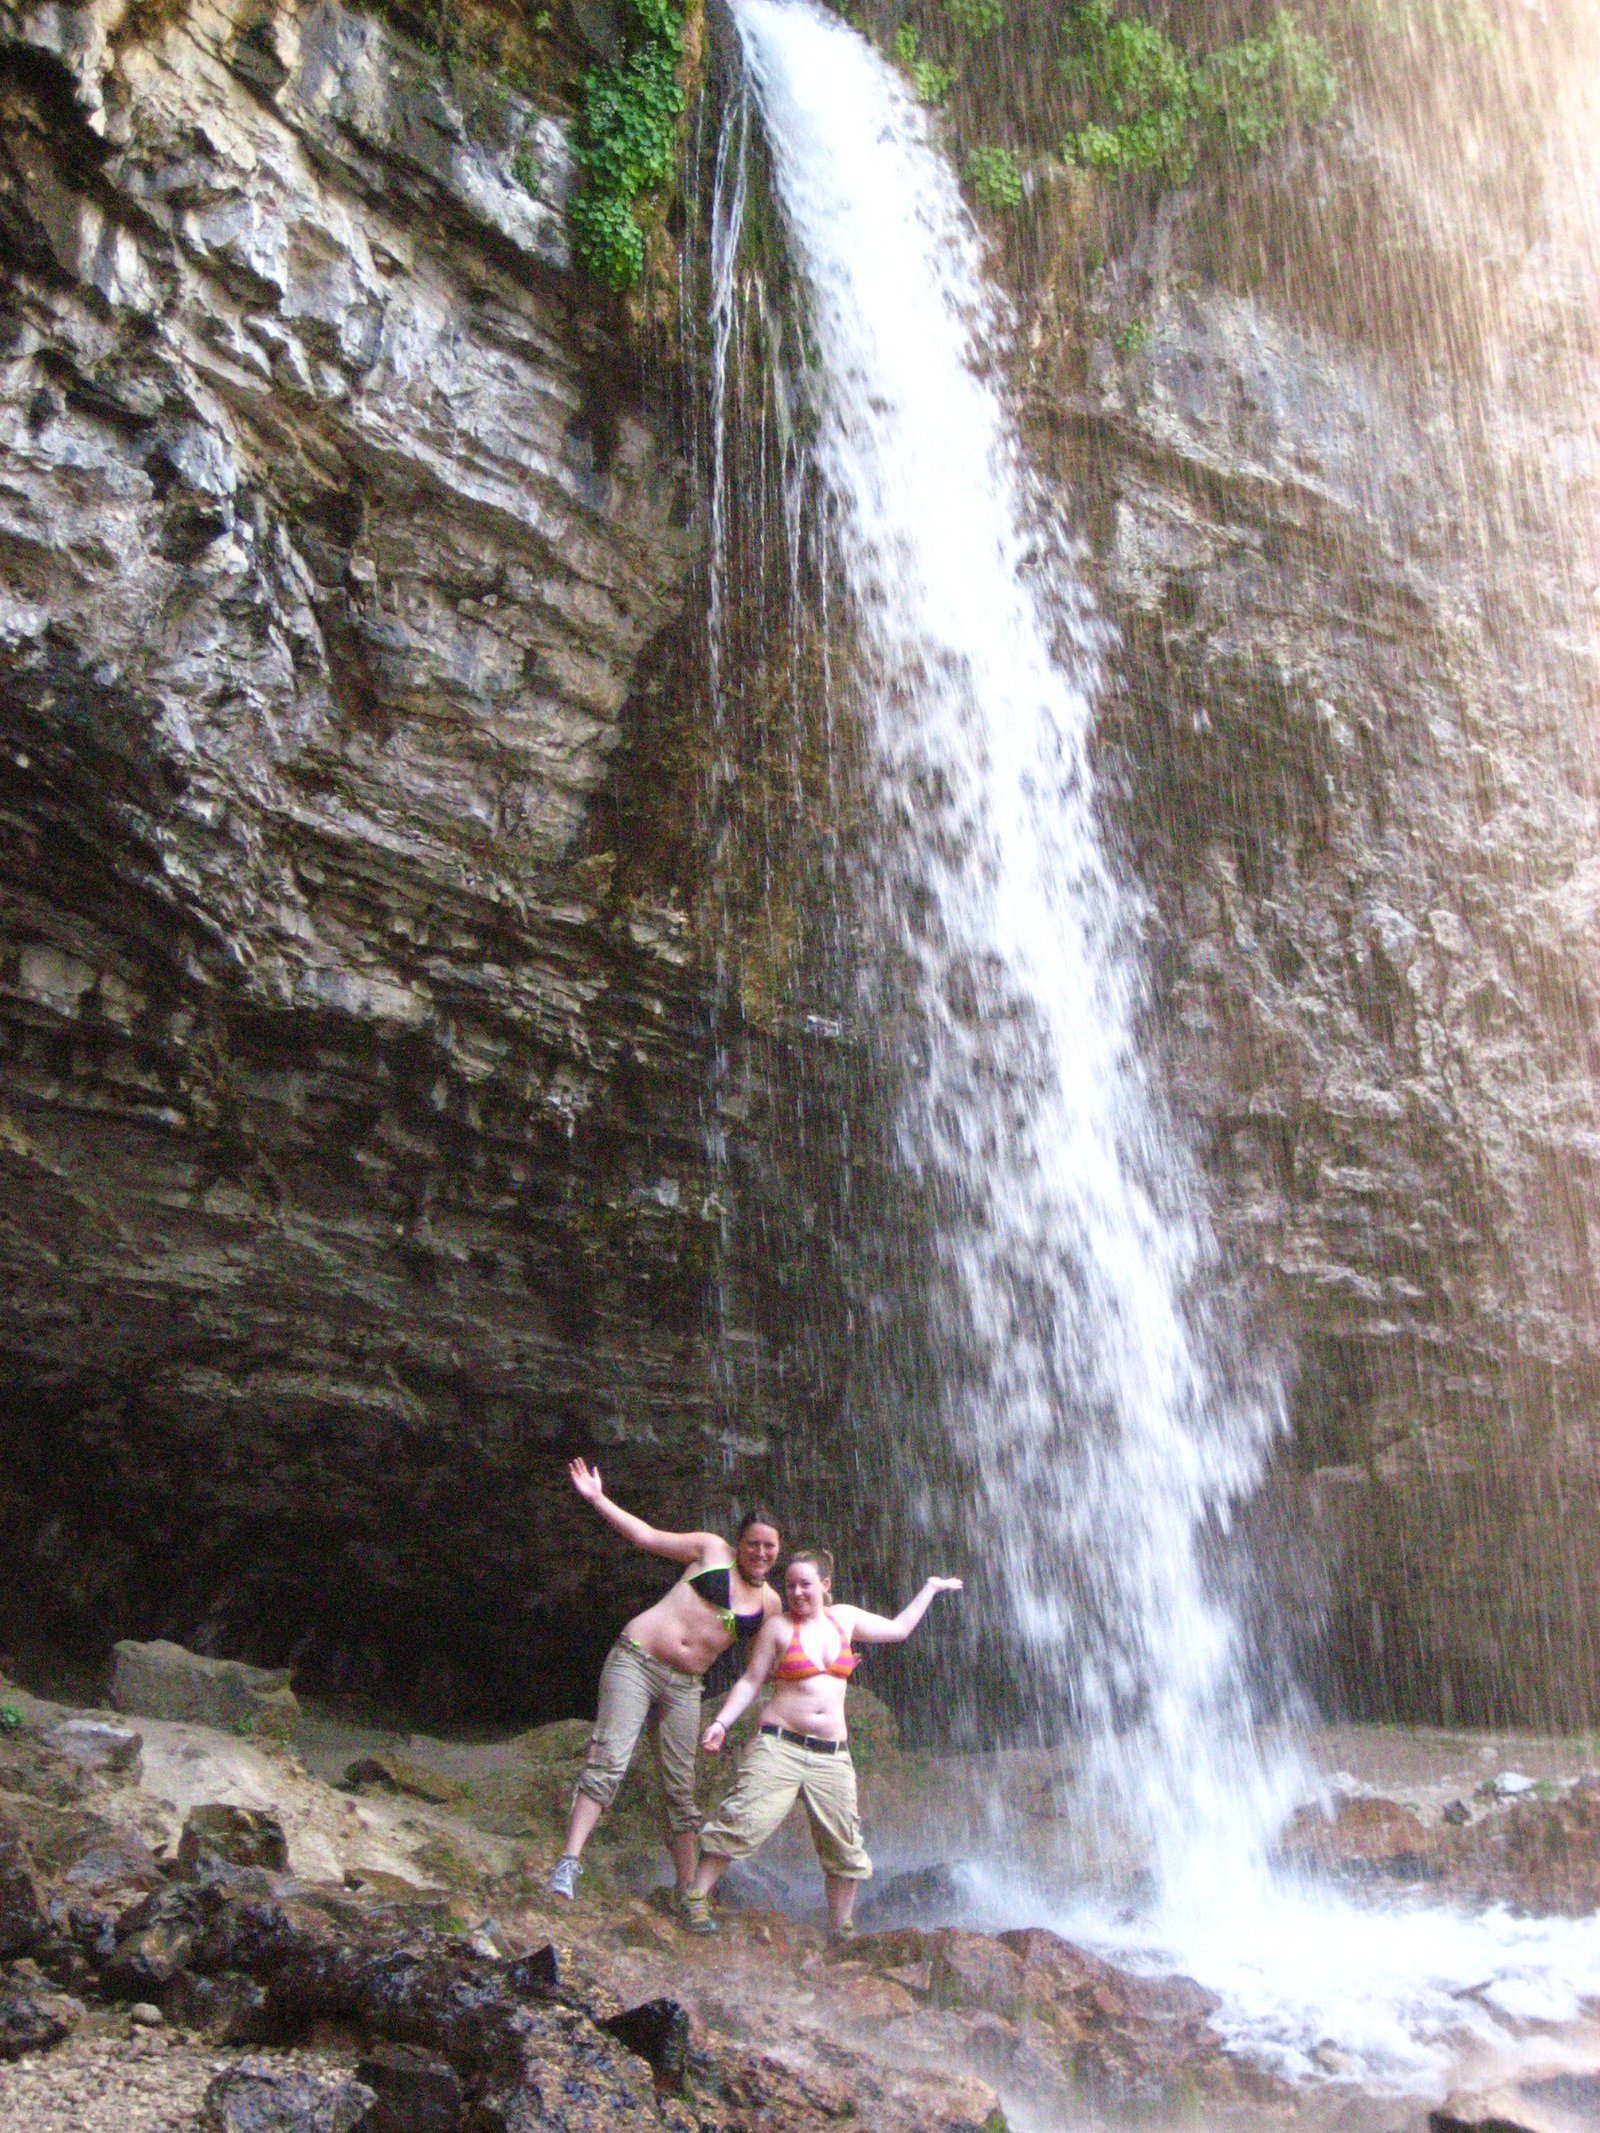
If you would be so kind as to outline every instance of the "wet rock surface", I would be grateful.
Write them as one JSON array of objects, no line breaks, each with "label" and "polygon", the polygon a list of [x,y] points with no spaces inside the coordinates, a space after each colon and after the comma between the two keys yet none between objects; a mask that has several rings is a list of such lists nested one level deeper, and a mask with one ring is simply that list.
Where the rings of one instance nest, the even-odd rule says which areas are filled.
[{"label": "wet rock surface", "polygon": [[135,1715],[286,1734],[292,1732],[298,1713],[288,1669],[266,1669],[194,1652],[166,1639],[147,1643],[121,1639],[114,1648],[112,1701],[120,1711]]},{"label": "wet rock surface", "polygon": [[360,2082],[303,2070],[285,2072],[273,2067],[247,2063],[220,2073],[207,2089],[200,2120],[207,2133],[352,2133],[370,2119],[377,2100],[372,2090]]},{"label": "wet rock surface", "polygon": [[85,2010],[80,2000],[53,1988],[48,1979],[30,1962],[15,1962],[0,1972],[0,2059],[11,2060],[49,2048],[67,2038],[82,2019]]},{"label": "wet rock surface", "polygon": [[1220,2103],[1254,2091],[1265,2098],[1274,2088],[1269,2078],[1252,2075],[1224,2051],[1208,2019],[1221,2003],[1187,1977],[1135,1977],[1042,1928],[1000,1933],[998,1937],[942,1927],[931,1931],[908,1929],[861,1937],[844,1960],[866,1966],[935,2008],[993,2019],[999,2025],[975,2032],[991,2065],[1025,2058],[1050,2074],[1049,2086],[1110,2108],[1157,2103],[1183,2093],[1206,2093]]},{"label": "wet rock surface", "polygon": [[[1074,326],[1052,287],[1030,292],[1029,427],[1091,540],[1104,600],[1120,635],[1099,730],[1108,818],[1153,906],[1146,947],[1172,1095],[1206,1161],[1229,1254],[1289,1356],[1295,1443],[1280,1536],[1285,1580],[1265,1641],[1282,1651],[1295,1592],[1328,1609],[1336,1638],[1322,1684],[1360,1714],[1577,1728],[1594,1713],[1595,1415],[1600,1366],[1591,1173],[1599,1145],[1593,732],[1600,640],[1592,530],[1600,518],[1600,475],[1584,415],[1597,389],[1592,247],[1572,218],[1585,187],[1554,24],[1507,40],[1483,74],[1451,48],[1355,40],[1336,117],[1315,139],[1172,198],[1119,234]],[[1499,81],[1540,115],[1536,141],[1492,116]],[[1451,148],[1467,110],[1482,115],[1482,161],[1467,175]]]},{"label": "wet rock surface", "polygon": [[[489,1879],[473,1861],[463,1826],[455,1891],[370,1893],[210,1855],[174,1861],[149,1890],[136,1878],[85,1903],[57,1876],[41,1880],[38,1958],[0,1970],[0,2034],[21,2057],[17,2077],[0,2076],[0,2124],[10,2133],[58,2125],[220,2133],[497,2133],[670,2127],[688,2133],[812,2133],[851,2117],[889,2133],[1000,2133],[995,2093],[973,2072],[884,2066],[825,2026],[797,2037],[746,2037],[751,2015],[764,2028],[763,1985],[731,2032],[660,1988],[684,1960],[684,1938],[658,1910],[630,1898],[586,1921],[585,1947],[557,1952],[542,1914],[538,1871]],[[84,2118],[26,2115],[44,2092],[28,2068],[55,2044],[61,2096],[83,2100],[90,2066],[103,2084]],[[148,1795],[122,1773],[100,1773],[88,1795],[114,1827],[149,1816]],[[34,1786],[85,1784],[83,1771],[29,1737],[16,1765]],[[655,1990],[632,1990],[638,1926],[649,1920]],[[749,1941],[781,1982],[789,1957],[758,1924]],[[261,1759],[290,1797],[303,1785],[280,1752]],[[352,1803],[324,1788],[323,1814],[337,1828]],[[802,1938],[813,1974],[826,1973],[820,1934]],[[709,1981],[744,1965],[744,1949],[725,1950]],[[83,2002],[63,1994],[56,1979],[67,1971],[82,1982]],[[191,1750],[227,1737],[188,1727]]]},{"label": "wet rock surface", "polygon": [[[811,2133],[852,2121],[881,2133],[998,2133],[1002,2123],[1109,2124],[1200,2109],[1220,2127],[1289,2123],[1306,2100],[1220,2041],[1215,1996],[1187,1977],[1135,1975],[1046,1930],[980,1932],[941,1922],[863,1932],[847,1947],[827,1945],[804,1826],[791,1834],[805,1882],[786,1899],[799,1909],[726,1908],[713,1940],[686,1937],[664,1892],[635,1894],[659,1859],[654,1815],[597,1840],[580,1902],[559,1905],[542,1886],[564,1825],[565,1793],[547,1795],[519,1742],[394,1742],[379,1750],[458,1777],[462,1795],[446,1806],[384,1789],[353,1796],[311,1776],[290,1752],[151,1720],[145,1775],[85,1771],[46,1744],[67,1713],[12,1692],[28,1718],[0,1747],[0,1792],[76,1818],[78,1844],[131,1861],[123,1879],[79,1888],[65,1836],[51,1870],[30,1864],[45,1926],[29,1955],[0,1970],[0,1981],[31,2020],[66,2017],[62,2041],[0,2066],[0,2130],[195,2133],[207,2088],[242,2066],[281,2078],[253,2094],[371,2092],[363,2133],[479,2133],[482,2125],[666,2126],[688,2133]],[[1296,1826],[1317,1840],[1298,1860],[1317,1880],[1346,1879],[1349,1899],[1384,1904],[1420,1882],[1431,1901],[1579,1912],[1600,1906],[1600,1832],[1581,1742],[1487,1739],[1474,1743],[1345,1728],[1323,1745],[1348,1789],[1357,1770],[1406,1771],[1413,1795],[1335,1789]],[[866,1776],[874,1825],[897,1846],[946,1811],[971,1826],[1015,1761],[982,1758],[964,1795],[959,1758],[906,1765],[892,1758]],[[208,1791],[243,1791],[287,1833],[291,1873],[212,1857],[178,1863],[183,1812],[160,1793],[183,1770]],[[353,1734],[311,1710],[331,1778],[349,1766]],[[919,1869],[923,1903],[962,1905],[960,1873]],[[37,2068],[49,2063],[86,2115],[57,2117]],[[1534,1795],[1499,1798],[1494,1781],[1512,1767],[1533,1773]],[[1473,1802],[1464,1828],[1442,1814],[1464,1792]],[[1540,2117],[1529,2133],[1581,2133],[1577,2126]]]},{"label": "wet rock surface", "polygon": [[39,1939],[46,1922],[30,1857],[17,1824],[0,1816],[0,1961],[23,1954]]},{"label": "wet rock surface", "polygon": [[[646,394],[636,356],[568,270],[564,123],[462,62],[451,74],[379,19],[328,0],[257,22],[248,10],[32,9],[0,9],[7,335],[1,372],[0,1050],[6,1062],[0,1267],[8,1294],[0,1411],[0,1628],[7,1637],[167,1635],[350,1686],[563,1711],[647,1581],[532,1472],[559,1475],[562,1448],[615,1447],[607,1479],[692,1519],[721,1435],[700,1322],[717,1228],[700,1117],[707,1041],[674,810],[698,763],[653,722],[695,552],[668,415]],[[576,1600],[621,1575],[614,1620]]]}]

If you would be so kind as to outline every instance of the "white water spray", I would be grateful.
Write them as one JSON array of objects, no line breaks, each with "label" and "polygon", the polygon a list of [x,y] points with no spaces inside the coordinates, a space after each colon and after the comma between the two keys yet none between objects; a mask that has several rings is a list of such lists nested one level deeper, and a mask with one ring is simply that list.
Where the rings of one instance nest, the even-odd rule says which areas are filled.
[{"label": "white water spray", "polygon": [[[809,0],[732,0],[807,310],[814,426],[804,473],[822,499],[826,552],[858,644],[881,828],[872,916],[882,935],[880,1011],[906,1016],[914,1034],[899,1139],[935,1221],[959,1361],[944,1420],[978,1489],[991,1593],[1091,1742],[1100,1796],[1152,1851],[1159,1899],[1141,1919],[997,1870],[976,1875],[973,1922],[1047,1924],[1129,1962],[1186,1970],[1223,1995],[1218,2024],[1233,2045],[1294,2077],[1351,2076],[1378,2087],[1437,2094],[1461,2062],[1514,2051],[1521,2026],[1570,2023],[1600,1991],[1597,1923],[1359,1903],[1266,1871],[1264,1843],[1295,1779],[1255,1753],[1248,1660],[1236,1622],[1207,1579],[1206,1538],[1256,1482],[1280,1410],[1274,1386],[1253,1401],[1223,1396],[1185,1305],[1204,1266],[1207,1236],[1184,1153],[1166,1130],[1133,1045],[1138,979],[1119,939],[1120,890],[1096,834],[1086,748],[1096,676],[1093,624],[1066,545],[1045,530],[988,359],[1002,324],[984,287],[973,229],[921,112],[868,44]],[[718,348],[725,353],[735,219],[719,225]]]},{"label": "white water spray", "polygon": [[861,654],[880,830],[874,921],[908,1006],[917,1061],[899,1122],[901,1148],[931,1210],[962,1358],[944,1420],[978,1489],[990,1603],[1008,1611],[1042,1677],[1091,1743],[1103,1796],[1172,1882],[1203,1868],[1236,1876],[1260,1844],[1272,1801],[1250,1741],[1249,1684],[1234,1620],[1209,1589],[1202,1552],[1209,1532],[1257,1481],[1278,1403],[1218,1399],[1184,1305],[1204,1250],[1183,1159],[1163,1127],[1130,1038],[1137,988],[1116,936],[1120,899],[1096,833],[1086,751],[1095,665],[1088,604],[1059,539],[1039,520],[989,358],[998,326],[958,187],[910,95],[863,39],[807,0],[737,0],[735,18],[761,111],[814,349],[811,463]]}]

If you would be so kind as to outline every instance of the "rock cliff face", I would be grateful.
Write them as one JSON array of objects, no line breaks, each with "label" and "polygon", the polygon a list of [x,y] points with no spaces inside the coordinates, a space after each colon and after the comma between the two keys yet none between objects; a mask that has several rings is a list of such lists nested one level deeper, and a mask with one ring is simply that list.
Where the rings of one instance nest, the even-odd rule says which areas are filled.
[{"label": "rock cliff face", "polygon": [[0,211],[5,277],[0,494],[0,934],[3,1636],[163,1629],[279,1660],[294,1646],[313,1675],[478,1702],[571,1703],[597,1639],[611,1635],[635,1573],[550,1482],[564,1452],[618,1445],[616,1483],[688,1512],[724,1433],[702,1327],[719,1232],[704,1148],[705,992],[688,939],[676,813],[697,773],[656,710],[695,559],[673,423],[568,267],[564,127],[494,80],[426,59],[372,16],[345,8],[109,5],[5,9]]},{"label": "rock cliff face", "polygon": [[1317,143],[1167,203],[1115,248],[1076,331],[1042,298],[1029,400],[1035,429],[1087,517],[1106,599],[1123,638],[1104,728],[1110,811],[1152,901],[1151,966],[1173,1090],[1212,1169],[1229,1256],[1259,1279],[1265,1324],[1292,1357],[1294,1552],[1327,1556],[1333,1690],[1367,1712],[1593,1722],[1600,1534],[1595,1498],[1600,1321],[1596,1306],[1597,836],[1592,747],[1600,666],[1594,249],[1576,207],[1587,181],[1566,162],[1584,128],[1559,78],[1579,26],[1552,15],[1525,51],[1503,35],[1485,58],[1384,37],[1348,58],[1342,115]]},{"label": "rock cliff face", "polygon": [[[431,61],[377,17],[338,4],[28,6],[1,4],[0,931],[0,1638],[169,1634],[460,1707],[570,1710],[641,1579],[550,1482],[567,1452],[600,1448],[617,1491],[695,1517],[772,1464],[786,1411],[848,1405],[864,1228],[874,1138],[835,1030],[795,1043],[809,912],[803,822],[765,854],[764,934],[735,973],[749,1044],[729,1050],[705,908],[695,515],[668,390],[569,269],[564,126],[499,79]],[[1380,40],[1322,139],[1110,219],[1088,285],[1019,267],[1030,435],[1069,493],[1122,641],[1101,734],[1109,819],[1149,897],[1154,1039],[1215,1180],[1225,1243],[1296,1366],[1282,1500],[1305,1526],[1335,1627],[1330,1685],[1365,1709],[1592,1719],[1596,1588],[1596,814],[1589,750],[1600,648],[1594,317],[1570,175],[1529,180],[1516,109],[1558,110],[1549,52],[1499,51],[1503,112],[1427,53],[1397,94]],[[744,712],[778,769],[750,763],[744,815],[779,820],[815,735],[779,740],[755,688]],[[791,1483],[855,1471],[824,1431],[776,1460]],[[1052,255],[1082,260],[1082,202]],[[1480,98],[1470,157],[1453,97]]]}]

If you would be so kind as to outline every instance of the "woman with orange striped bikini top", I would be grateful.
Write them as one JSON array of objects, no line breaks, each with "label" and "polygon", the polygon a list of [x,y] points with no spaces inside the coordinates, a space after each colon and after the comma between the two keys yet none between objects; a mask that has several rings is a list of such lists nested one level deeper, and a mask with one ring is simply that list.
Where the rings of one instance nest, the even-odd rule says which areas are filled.
[{"label": "woman with orange striped bikini top", "polygon": [[823,1868],[830,1927],[835,1939],[848,1936],[858,1882],[873,1871],[861,1839],[855,1775],[847,1744],[845,1709],[849,1681],[859,1660],[854,1645],[901,1644],[921,1621],[936,1593],[961,1590],[961,1579],[932,1576],[899,1615],[887,1618],[853,1606],[831,1604],[832,1559],[826,1550],[805,1549],[791,1558],[785,1578],[786,1608],[757,1630],[744,1673],[701,1738],[710,1755],[722,1751],[730,1728],[769,1681],[774,1687],[731,1793],[702,1832],[702,1857],[680,1911],[688,1931],[701,1934],[717,1930],[708,1899],[731,1857],[746,1857],[769,1837],[802,1795]]},{"label": "woman with orange striped bikini top", "polygon": [[729,1728],[763,1685],[770,1683],[774,1690],[761,1715],[763,1727],[802,1737],[843,1743],[847,1737],[845,1713],[848,1684],[861,1656],[854,1646],[902,1642],[909,1636],[937,1592],[961,1589],[959,1579],[930,1578],[914,1600],[894,1618],[885,1618],[851,1605],[833,1605],[831,1589],[832,1562],[826,1551],[804,1550],[792,1559],[785,1578],[786,1611],[772,1617],[754,1639],[745,1676],[733,1689],[703,1741],[709,1752],[719,1752]]},{"label": "woman with orange striped bikini top", "polygon": [[800,1622],[793,1622],[790,1642],[768,1677],[776,1682],[801,1682],[827,1676],[848,1680],[859,1663],[860,1655],[853,1650],[848,1633],[838,1620],[832,1609],[823,1607],[820,1618],[831,1625],[839,1637],[839,1645],[832,1658],[825,1663],[815,1661],[803,1643]]}]

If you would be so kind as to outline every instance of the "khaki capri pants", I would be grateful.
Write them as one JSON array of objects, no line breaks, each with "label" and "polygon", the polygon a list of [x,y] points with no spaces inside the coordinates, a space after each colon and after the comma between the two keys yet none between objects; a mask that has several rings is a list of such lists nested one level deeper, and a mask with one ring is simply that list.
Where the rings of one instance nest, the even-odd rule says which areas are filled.
[{"label": "khaki capri pants", "polygon": [[744,1752],[733,1788],[701,1833],[701,1854],[734,1860],[748,1857],[774,1833],[799,1798],[804,1806],[818,1858],[826,1876],[864,1881],[872,1876],[872,1862],[864,1847],[859,1815],[856,1771],[847,1748],[831,1754],[809,1749],[775,1735],[760,1731]]},{"label": "khaki capri pants", "polygon": [[701,1677],[686,1674],[651,1656],[625,1635],[610,1650],[600,1677],[597,1716],[576,1790],[604,1808],[609,1807],[635,1753],[641,1733],[647,1730],[666,1798],[668,1830],[675,1835],[698,1830],[702,1816],[695,1795],[696,1755],[700,1731]]}]

